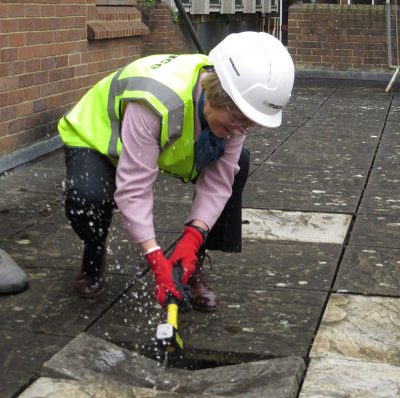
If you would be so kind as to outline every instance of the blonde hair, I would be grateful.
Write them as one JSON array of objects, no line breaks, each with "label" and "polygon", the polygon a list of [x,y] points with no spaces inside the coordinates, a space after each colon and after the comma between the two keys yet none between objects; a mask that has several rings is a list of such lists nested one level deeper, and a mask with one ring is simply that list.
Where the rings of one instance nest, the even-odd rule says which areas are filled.
[{"label": "blonde hair", "polygon": [[235,103],[232,100],[229,95],[225,92],[217,75],[215,72],[209,72],[205,77],[203,81],[202,86],[205,92],[206,97],[209,103],[213,107],[217,107],[221,106],[228,105],[236,107]]}]

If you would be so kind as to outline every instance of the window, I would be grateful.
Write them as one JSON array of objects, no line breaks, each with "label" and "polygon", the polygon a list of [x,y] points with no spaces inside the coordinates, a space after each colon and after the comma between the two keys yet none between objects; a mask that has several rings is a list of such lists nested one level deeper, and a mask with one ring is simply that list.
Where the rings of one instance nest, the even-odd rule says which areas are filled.
[{"label": "window", "polygon": [[[184,5],[186,11],[192,14],[208,14],[211,12],[219,12],[225,14],[233,14],[237,12],[253,13],[258,12],[269,12],[277,10],[277,0],[182,0],[182,4]],[[174,0],[162,0],[174,9],[177,9]]]}]

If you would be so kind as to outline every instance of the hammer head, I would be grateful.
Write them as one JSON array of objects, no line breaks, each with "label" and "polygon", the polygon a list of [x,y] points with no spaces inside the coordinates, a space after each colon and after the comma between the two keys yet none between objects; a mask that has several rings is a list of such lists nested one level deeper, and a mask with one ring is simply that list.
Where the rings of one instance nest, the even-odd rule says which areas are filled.
[{"label": "hammer head", "polygon": [[159,344],[163,347],[169,352],[174,352],[177,350],[183,350],[183,340],[179,335],[177,330],[172,324],[168,323],[160,324],[157,328],[156,337]]}]

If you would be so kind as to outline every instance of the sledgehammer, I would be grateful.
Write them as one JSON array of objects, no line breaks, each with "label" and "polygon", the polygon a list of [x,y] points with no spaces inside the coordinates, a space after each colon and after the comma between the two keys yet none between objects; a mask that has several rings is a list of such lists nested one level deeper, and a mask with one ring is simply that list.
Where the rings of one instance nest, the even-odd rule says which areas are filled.
[{"label": "sledgehammer", "polygon": [[178,332],[178,302],[176,298],[170,295],[167,300],[167,322],[162,324],[158,325],[156,335],[158,341],[161,346],[165,348],[166,352],[171,353],[183,349],[183,341]]},{"label": "sledgehammer", "polygon": [[[159,346],[164,350],[165,354],[164,365],[167,366],[168,356],[169,353],[178,353],[183,350],[183,341],[178,332],[178,315],[179,311],[178,300],[171,294],[169,294],[166,301],[167,311],[167,322],[157,326],[156,336]],[[181,283],[182,267],[180,262],[173,267],[173,277],[179,291],[183,293],[184,289]]]}]

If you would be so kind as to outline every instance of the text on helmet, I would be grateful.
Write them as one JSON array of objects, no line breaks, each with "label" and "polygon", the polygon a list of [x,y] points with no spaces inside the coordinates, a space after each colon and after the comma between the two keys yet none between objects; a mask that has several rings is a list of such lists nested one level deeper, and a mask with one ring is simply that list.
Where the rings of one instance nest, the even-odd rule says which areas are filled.
[{"label": "text on helmet", "polygon": [[278,110],[282,109],[284,107],[279,105],[273,104],[265,100],[262,104],[273,109]]}]

